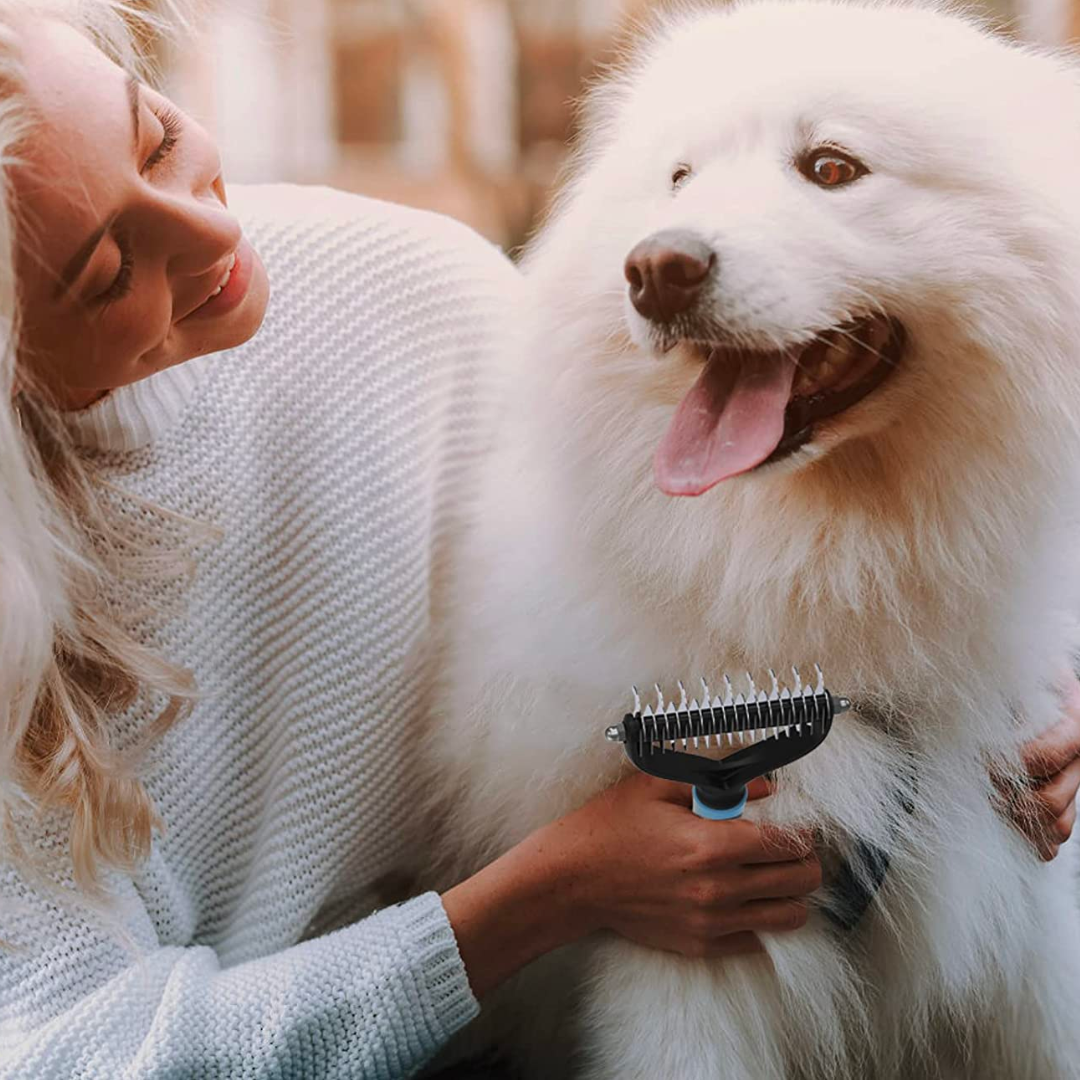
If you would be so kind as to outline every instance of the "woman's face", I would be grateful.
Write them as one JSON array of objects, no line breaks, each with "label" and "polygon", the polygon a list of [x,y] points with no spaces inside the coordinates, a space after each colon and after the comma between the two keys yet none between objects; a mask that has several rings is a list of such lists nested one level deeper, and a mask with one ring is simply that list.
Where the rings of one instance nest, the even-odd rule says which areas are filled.
[{"label": "woman's face", "polygon": [[107,392],[189,359],[243,343],[261,326],[269,291],[265,270],[228,210],[217,149],[204,130],[155,92],[134,82],[75,30],[51,20],[36,20],[20,34],[29,93],[40,119],[30,132],[20,156],[26,165],[11,169],[18,221],[17,266],[23,318],[21,363],[62,408],[81,408]]}]

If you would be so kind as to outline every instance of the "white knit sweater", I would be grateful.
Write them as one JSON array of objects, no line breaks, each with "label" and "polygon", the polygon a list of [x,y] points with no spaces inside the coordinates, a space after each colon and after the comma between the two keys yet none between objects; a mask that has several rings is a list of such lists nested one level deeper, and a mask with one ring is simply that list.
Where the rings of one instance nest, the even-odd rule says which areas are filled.
[{"label": "white knit sweater", "polygon": [[[122,599],[139,634],[195,673],[203,696],[193,713],[165,736],[146,769],[146,784],[167,828],[134,878],[110,877],[138,955],[125,951],[106,927],[37,893],[10,868],[0,870],[0,936],[18,947],[0,953],[0,1076],[27,1078],[396,1078],[412,1075],[477,1009],[440,899],[432,892],[373,913],[411,864],[416,788],[411,732],[424,700],[431,567],[450,532],[485,425],[488,381],[518,285],[518,274],[496,249],[449,219],[318,188],[235,188],[232,201],[268,268],[272,293],[266,324],[249,344],[155,375],[70,418],[76,435],[123,490],[222,529],[223,537],[200,548],[194,579],[183,588],[132,587]],[[42,848],[64,852],[64,821],[55,814],[38,834]],[[153,712],[146,702],[117,720],[126,745]],[[159,611],[179,599],[184,606],[165,618]]]}]

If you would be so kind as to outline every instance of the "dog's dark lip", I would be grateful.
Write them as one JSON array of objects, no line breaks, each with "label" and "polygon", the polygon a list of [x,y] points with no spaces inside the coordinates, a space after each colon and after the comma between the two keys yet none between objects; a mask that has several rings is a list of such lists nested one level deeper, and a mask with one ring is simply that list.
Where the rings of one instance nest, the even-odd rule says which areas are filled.
[{"label": "dog's dark lip", "polygon": [[[773,452],[754,469],[782,460],[810,442],[816,434],[816,425],[845,411],[864,399],[886,381],[901,363],[906,347],[907,335],[904,325],[894,317],[887,317],[888,337],[879,349],[880,359],[858,381],[837,391],[827,390],[803,396],[792,394],[785,411],[783,436]],[[707,362],[711,362],[720,348],[730,352],[730,347],[695,340],[686,343]],[[860,329],[869,319],[851,321],[830,331],[857,339]],[[811,350],[820,346],[821,334],[816,340],[800,352],[792,354],[792,362],[797,362]]]}]

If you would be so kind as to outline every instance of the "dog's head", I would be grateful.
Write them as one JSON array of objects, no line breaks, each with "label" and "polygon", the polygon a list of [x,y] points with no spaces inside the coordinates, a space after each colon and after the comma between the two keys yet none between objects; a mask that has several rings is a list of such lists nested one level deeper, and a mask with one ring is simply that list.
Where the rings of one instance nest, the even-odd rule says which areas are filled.
[{"label": "dog's head", "polygon": [[1080,367],[1077,255],[1080,246],[1080,120],[1075,77],[1064,61],[1006,42],[967,20],[925,8],[768,0],[729,8],[697,11],[660,27],[640,54],[598,97],[576,181],[572,183],[551,246],[562,293],[591,308],[606,342],[619,339],[645,374],[638,381],[666,411],[654,458],[655,480],[667,494],[696,495],[737,474],[798,470],[843,448],[919,438],[950,424],[957,439],[1000,438],[998,412],[1008,404],[1075,392],[1076,377],[1062,370],[1066,351]]}]

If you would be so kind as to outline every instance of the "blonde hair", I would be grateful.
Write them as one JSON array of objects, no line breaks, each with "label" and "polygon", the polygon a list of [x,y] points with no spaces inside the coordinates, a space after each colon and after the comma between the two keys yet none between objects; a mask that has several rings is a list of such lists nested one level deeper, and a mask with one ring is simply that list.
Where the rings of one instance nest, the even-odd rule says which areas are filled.
[{"label": "blonde hair", "polygon": [[[48,809],[70,813],[69,868],[81,893],[92,902],[104,902],[100,873],[105,865],[129,869],[148,853],[153,827],[160,823],[136,769],[148,746],[182,715],[194,691],[190,676],[129,635],[107,601],[109,581],[133,574],[162,571],[161,559],[138,558],[139,545],[122,535],[101,501],[102,482],[71,447],[59,418],[28,391],[25,373],[19,372],[21,392],[14,394],[19,343],[18,285],[15,272],[15,238],[18,208],[13,204],[10,177],[19,166],[18,148],[33,126],[21,72],[17,26],[28,19],[55,17],[81,30],[118,64],[142,77],[149,77],[146,50],[154,35],[184,20],[174,0],[157,3],[157,15],[122,0],[0,0],[0,611],[0,857],[31,873],[42,869],[41,853],[23,829]],[[159,695],[164,705],[138,745],[118,753],[110,738],[109,715],[132,704],[140,694]]]}]

